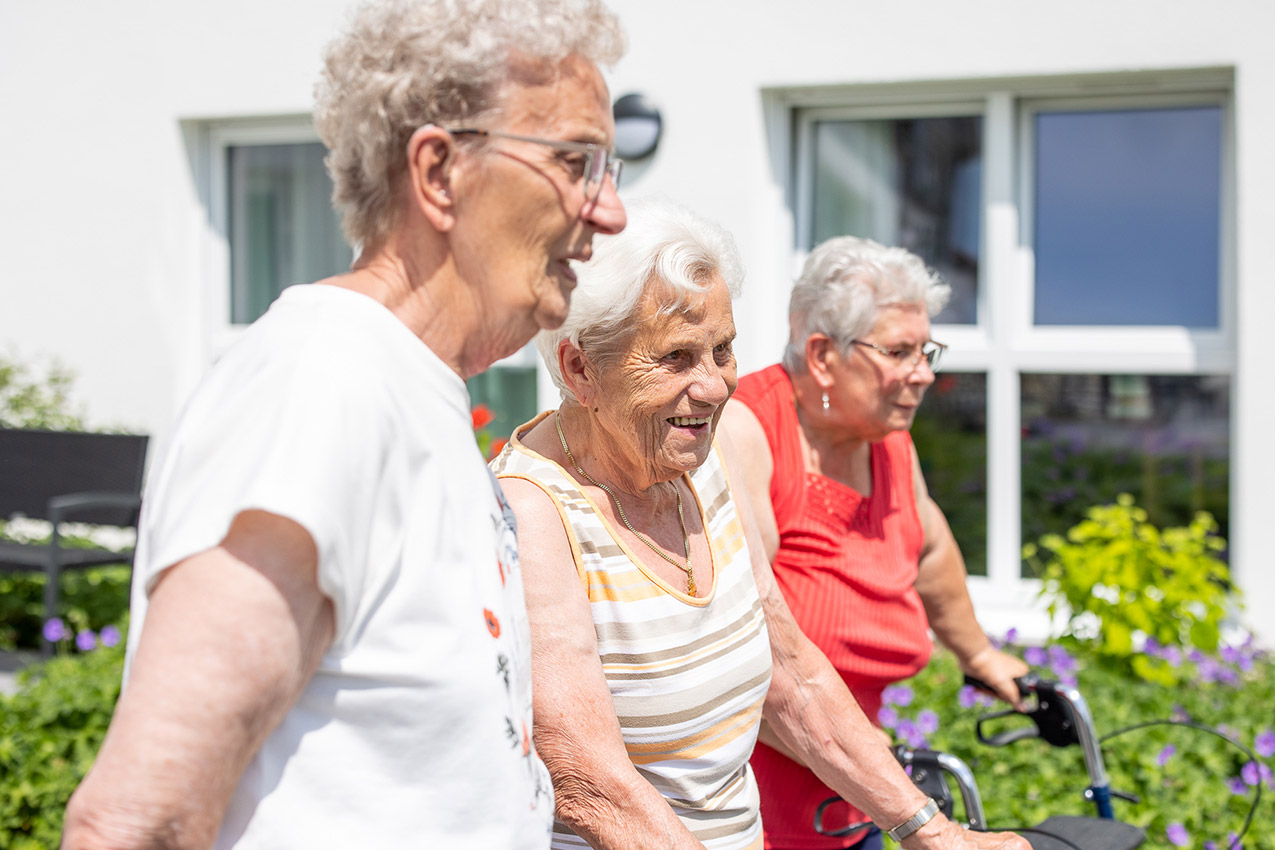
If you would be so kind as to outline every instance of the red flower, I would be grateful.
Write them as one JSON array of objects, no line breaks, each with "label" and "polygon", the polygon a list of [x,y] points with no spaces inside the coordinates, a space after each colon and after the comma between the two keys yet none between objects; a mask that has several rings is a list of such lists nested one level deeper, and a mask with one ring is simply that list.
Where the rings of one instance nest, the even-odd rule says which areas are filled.
[{"label": "red flower", "polygon": [[484,608],[484,615],[487,627],[492,637],[499,638],[501,631],[500,624],[497,615],[489,609]]},{"label": "red flower", "polygon": [[494,415],[490,409],[484,404],[478,404],[471,409],[472,426],[475,431],[484,428],[494,420]]},{"label": "red flower", "polygon": [[508,438],[500,438],[492,441],[488,453],[488,460],[493,459],[499,455],[508,442]]}]

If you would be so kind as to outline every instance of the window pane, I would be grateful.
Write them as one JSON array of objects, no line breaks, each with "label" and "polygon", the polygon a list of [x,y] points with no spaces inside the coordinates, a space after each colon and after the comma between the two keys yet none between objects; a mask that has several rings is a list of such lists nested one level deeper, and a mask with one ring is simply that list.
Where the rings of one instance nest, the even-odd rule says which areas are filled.
[{"label": "window pane", "polygon": [[1089,506],[1114,502],[1116,495],[1129,492],[1147,512],[1149,521],[1160,527],[1186,525],[1199,510],[1209,511],[1219,523],[1221,536],[1229,534],[1229,376],[1062,375],[1022,375],[1022,541],[1034,542],[1045,532],[1063,533],[1082,519]]},{"label": "window pane", "polygon": [[1192,327],[1217,327],[1222,115],[1219,107],[1042,113],[1036,116],[1035,231],[1035,323],[1042,325],[1182,325]]},{"label": "window pane", "polygon": [[936,319],[937,323],[975,323],[980,235],[982,122],[980,117],[948,117],[927,119],[819,121],[814,124],[814,174],[811,247],[835,235],[854,235],[908,248],[938,270],[952,287],[952,300]]},{"label": "window pane", "polygon": [[260,316],[283,288],[293,284],[311,282],[347,270],[353,254],[341,235],[339,218],[331,206],[332,185],[323,165],[324,149],[320,143],[237,146],[228,147],[229,242],[231,258],[231,323],[248,324]]},{"label": "window pane", "polygon": [[964,556],[969,575],[987,575],[987,501],[986,375],[943,372],[930,389],[912,427],[911,434],[916,445],[930,494],[944,512]]},{"label": "window pane", "polygon": [[473,405],[485,404],[495,417],[486,430],[496,439],[507,439],[515,428],[533,418],[537,412],[537,387],[535,367],[517,367],[497,366],[466,381]]}]

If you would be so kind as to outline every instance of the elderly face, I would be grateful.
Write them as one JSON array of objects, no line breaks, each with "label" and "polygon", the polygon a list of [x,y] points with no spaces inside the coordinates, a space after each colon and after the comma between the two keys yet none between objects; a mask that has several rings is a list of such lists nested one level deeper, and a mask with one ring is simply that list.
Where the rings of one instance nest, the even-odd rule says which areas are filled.
[{"label": "elderly face", "polygon": [[667,293],[660,285],[652,286],[642,299],[627,346],[597,373],[597,421],[612,458],[633,467],[633,478],[646,484],[672,480],[702,464],[710,451],[712,436],[725,404],[737,385],[737,372],[732,346],[735,334],[730,294],[721,277],[714,276],[709,291],[693,300],[688,310],[660,316],[656,311]]},{"label": "elderly face", "polygon": [[[829,363],[836,384],[829,391],[832,415],[849,432],[861,440],[878,441],[893,431],[909,429],[927,388],[936,378],[923,357],[915,367],[868,347],[851,345],[849,351],[836,354]],[[930,325],[925,307],[919,303],[882,306],[873,329],[859,338],[888,350],[916,349],[929,339]]]},{"label": "elderly face", "polygon": [[[459,153],[453,175],[459,223],[451,241],[459,270],[482,300],[495,357],[508,355],[526,343],[541,328],[555,328],[565,320],[577,277],[570,264],[588,260],[595,233],[618,233],[625,225],[625,214],[613,184],[608,178],[595,200],[586,197],[582,154],[532,142],[488,137],[476,148]],[[594,143],[609,148],[613,142],[614,130],[607,87],[595,65],[573,55],[560,63],[552,72],[516,75],[503,92],[496,120],[484,124],[483,128],[554,141]]]}]

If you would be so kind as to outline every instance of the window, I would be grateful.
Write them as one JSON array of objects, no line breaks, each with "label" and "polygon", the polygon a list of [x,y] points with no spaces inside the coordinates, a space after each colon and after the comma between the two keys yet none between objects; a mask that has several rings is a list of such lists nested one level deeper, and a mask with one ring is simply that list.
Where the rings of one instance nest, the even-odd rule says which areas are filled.
[{"label": "window", "polygon": [[1070,527],[1089,506],[1130,491],[1158,524],[1182,524],[1198,509],[1209,510],[1228,534],[1230,395],[1234,361],[1233,268],[1228,239],[1232,213],[1229,70],[943,84],[939,86],[863,86],[796,96],[818,97],[818,103],[794,109],[796,259],[825,238],[847,232],[910,248],[941,272],[954,289],[953,303],[935,320],[934,336],[952,346],[912,430],[928,482],[961,542],[978,599],[1020,604],[1021,543]]},{"label": "window", "polygon": [[[331,205],[332,185],[323,162],[326,152],[307,117],[202,122],[194,125],[208,155],[205,170],[211,237],[206,325],[208,329],[207,361],[214,361],[248,325],[261,316],[284,288],[293,284],[313,282],[348,270],[354,254],[341,233],[340,218]],[[537,357],[533,345],[467,381],[473,404],[486,404],[496,417],[486,428],[495,437],[506,438],[515,426],[532,418],[537,409]]]},{"label": "window", "polygon": [[283,289],[292,284],[312,282],[349,269],[353,253],[341,234],[339,217],[331,205],[332,185],[323,163],[325,150],[307,119],[260,119],[207,124],[209,201],[211,222],[215,237],[210,305],[214,357],[237,336],[237,329],[258,319]]}]

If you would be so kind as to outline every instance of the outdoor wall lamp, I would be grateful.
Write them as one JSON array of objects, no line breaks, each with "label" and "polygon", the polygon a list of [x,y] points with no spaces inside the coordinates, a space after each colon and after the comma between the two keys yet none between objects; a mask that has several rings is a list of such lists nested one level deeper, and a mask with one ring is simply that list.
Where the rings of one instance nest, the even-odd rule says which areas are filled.
[{"label": "outdoor wall lamp", "polygon": [[614,104],[613,113],[615,124],[615,152],[621,159],[636,160],[649,156],[657,149],[662,130],[661,112],[647,96],[637,93],[630,93],[619,98]]}]

